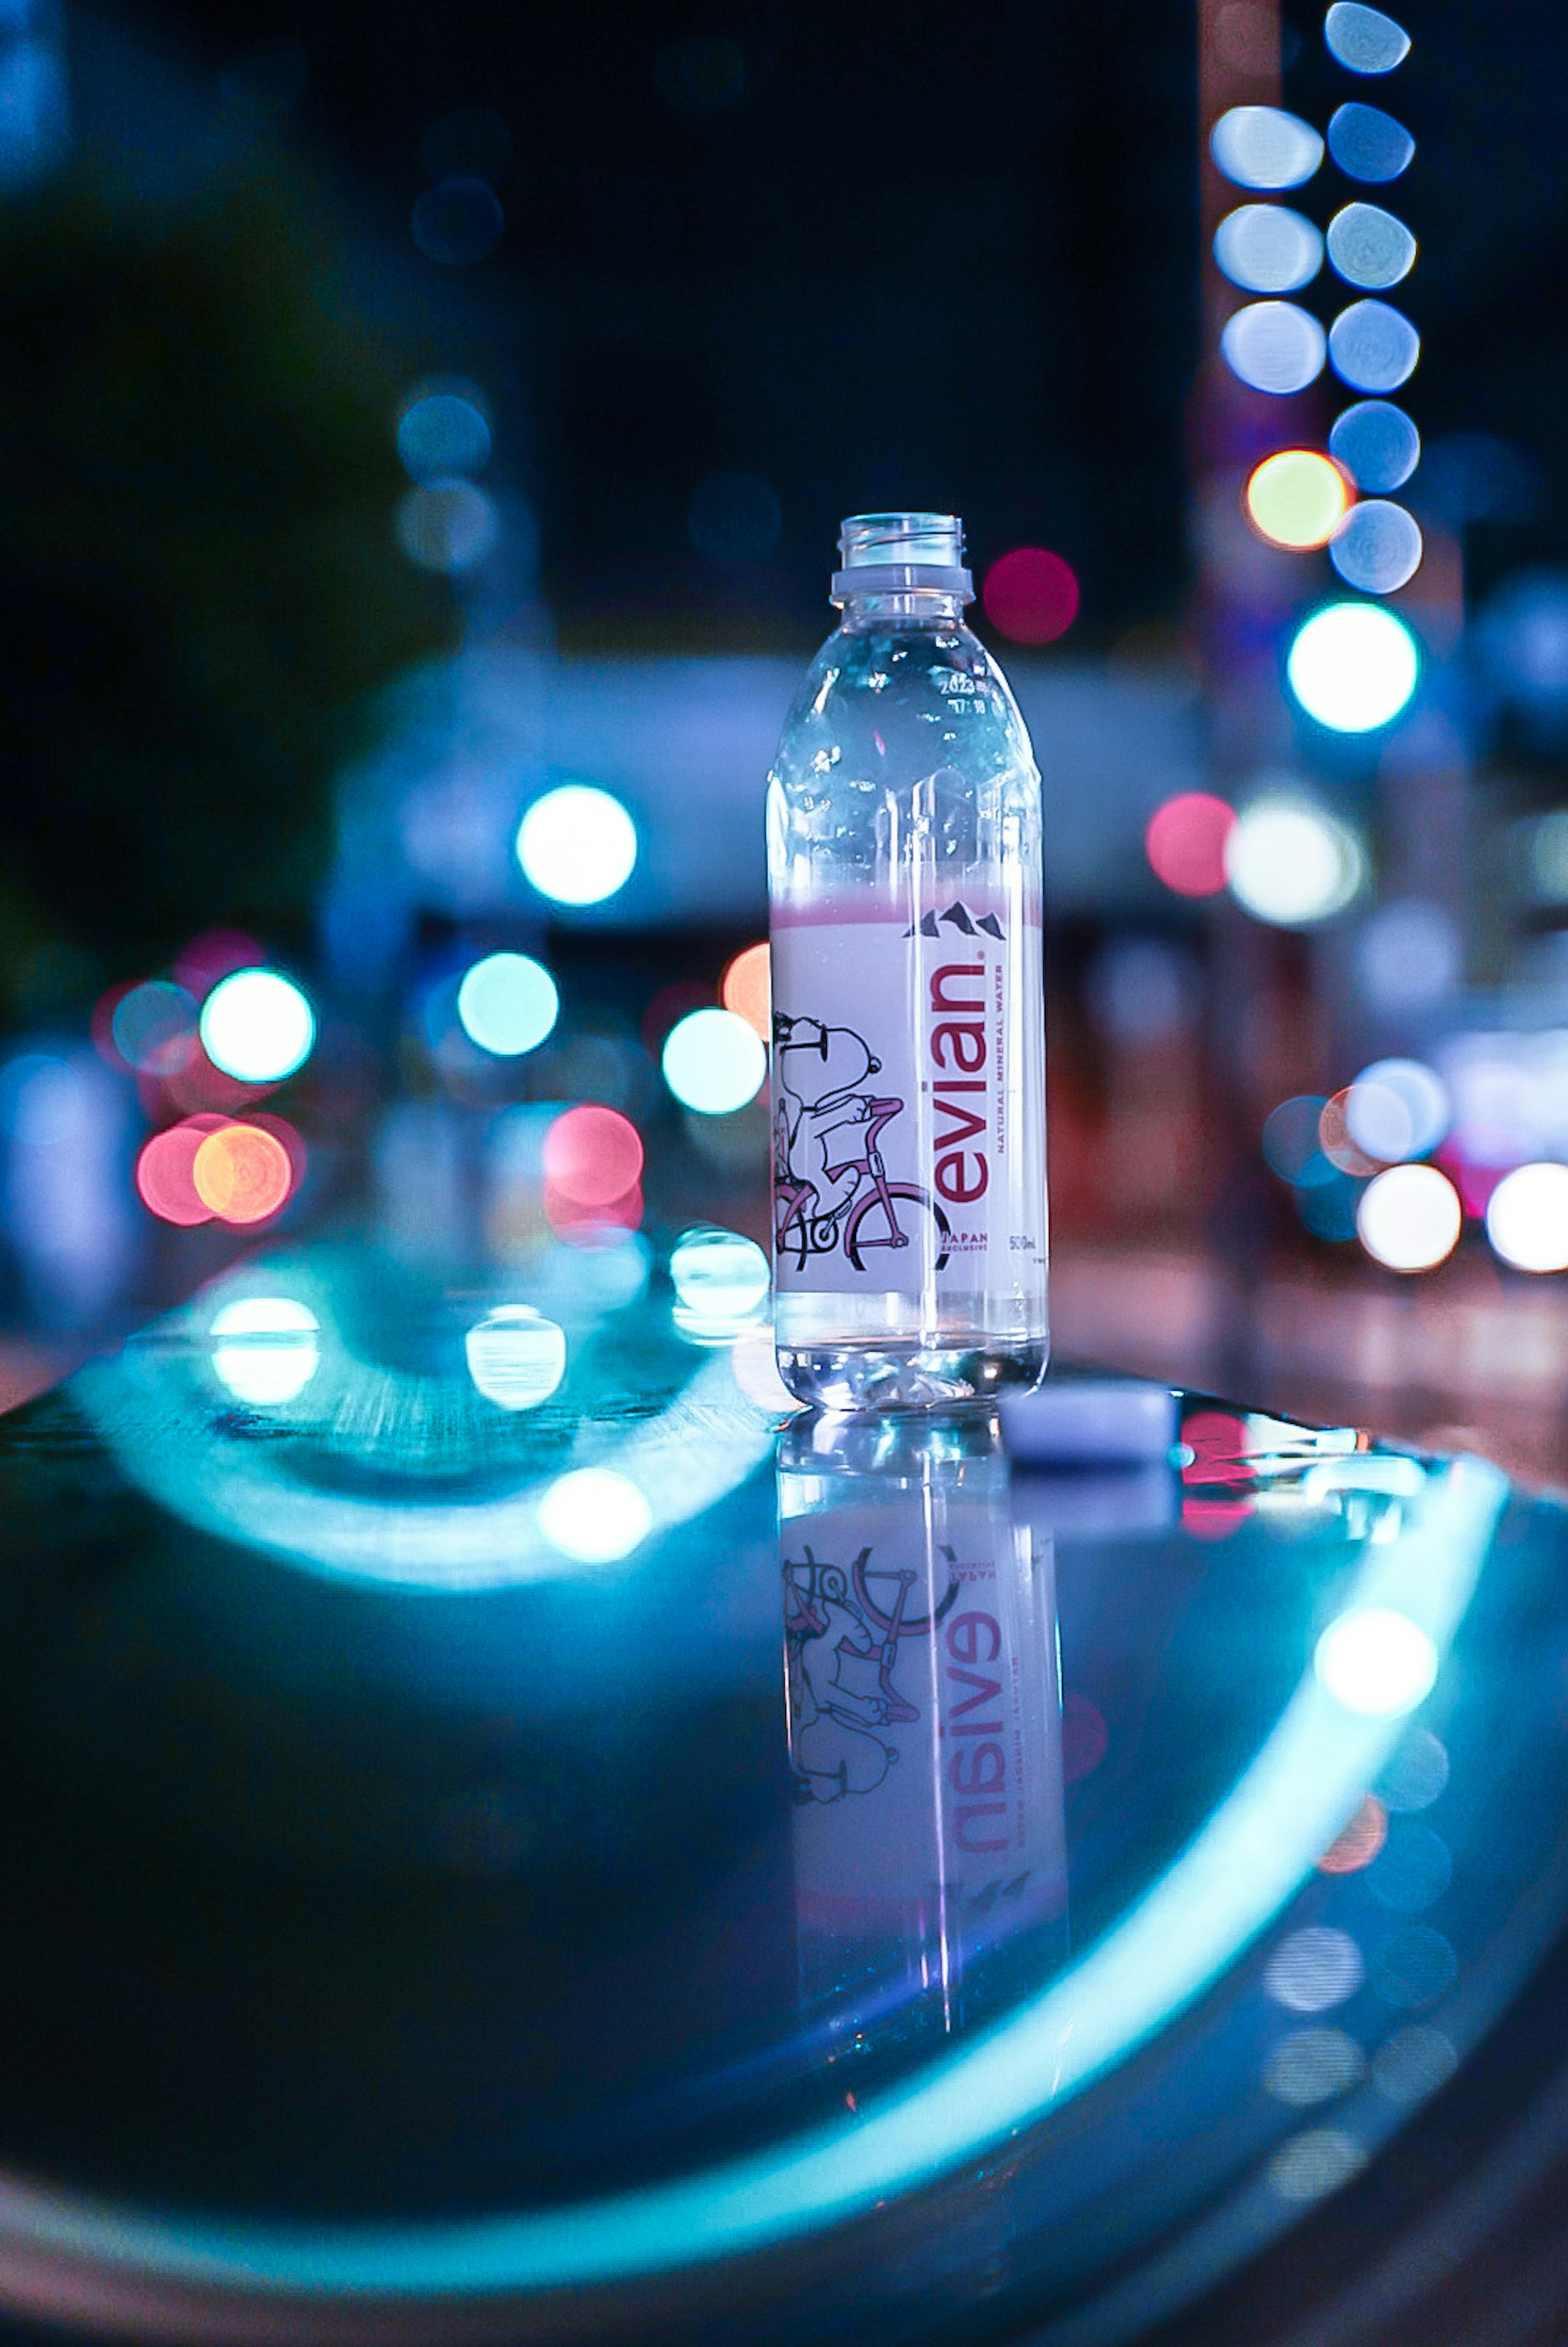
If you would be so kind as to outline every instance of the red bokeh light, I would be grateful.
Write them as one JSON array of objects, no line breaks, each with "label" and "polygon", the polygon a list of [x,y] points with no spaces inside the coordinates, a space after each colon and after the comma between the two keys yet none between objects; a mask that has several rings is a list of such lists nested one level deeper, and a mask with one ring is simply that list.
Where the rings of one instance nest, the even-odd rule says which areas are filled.
[{"label": "red bokeh light", "polygon": [[204,933],[190,940],[174,959],[174,976],[199,1002],[221,979],[238,969],[262,966],[267,958],[263,947],[252,937],[237,929],[221,928]]},{"label": "red bokeh light", "polygon": [[543,1145],[543,1164],[547,1188],[563,1205],[603,1213],[626,1199],[638,1183],[644,1163],[644,1146],[634,1124],[619,1112],[600,1105],[588,1104],[567,1110],[552,1124]]},{"label": "red bokeh light", "polygon": [[212,1133],[222,1128],[225,1120],[216,1115],[199,1115],[153,1135],[140,1152],[135,1175],[137,1191],[148,1210],[164,1221],[187,1228],[211,1220],[213,1211],[198,1192],[193,1171],[197,1152]]},{"label": "red bokeh light", "polygon": [[985,579],[983,592],[983,608],[992,624],[1013,641],[1034,646],[1055,641],[1070,628],[1079,610],[1080,588],[1072,568],[1061,556],[1042,548],[1024,547],[1006,554],[992,566]]},{"label": "red bokeh light", "polygon": [[547,1183],[544,1194],[545,1217],[556,1235],[569,1243],[590,1246],[617,1230],[636,1230],[642,1221],[644,1200],[640,1184],[634,1183],[626,1192],[606,1203],[588,1205],[574,1201]]},{"label": "red bokeh light", "polygon": [[1364,1797],[1354,1815],[1318,1862],[1318,1871],[1331,1875],[1357,1872],[1372,1863],[1383,1848],[1388,1837],[1388,1815],[1382,1804],[1369,1793]]},{"label": "red bokeh light", "polygon": [[1179,895],[1196,897],[1219,894],[1227,885],[1223,851],[1237,819],[1233,809],[1217,795],[1202,792],[1181,793],[1164,803],[1151,817],[1145,834],[1145,850],[1151,868],[1165,885]]}]

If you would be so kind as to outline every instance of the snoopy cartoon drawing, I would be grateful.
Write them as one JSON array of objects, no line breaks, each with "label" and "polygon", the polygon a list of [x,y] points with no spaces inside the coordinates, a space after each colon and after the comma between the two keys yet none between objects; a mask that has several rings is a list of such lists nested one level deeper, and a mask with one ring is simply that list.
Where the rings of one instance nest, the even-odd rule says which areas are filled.
[{"label": "snoopy cartoon drawing", "polygon": [[775,1124],[775,1172],[780,1187],[810,1200],[806,1211],[823,1217],[835,1214],[850,1201],[866,1164],[866,1130],[876,1107],[871,1093],[860,1089],[881,1067],[864,1038],[852,1028],[777,1013],[774,1019],[775,1061],[780,1092]]}]

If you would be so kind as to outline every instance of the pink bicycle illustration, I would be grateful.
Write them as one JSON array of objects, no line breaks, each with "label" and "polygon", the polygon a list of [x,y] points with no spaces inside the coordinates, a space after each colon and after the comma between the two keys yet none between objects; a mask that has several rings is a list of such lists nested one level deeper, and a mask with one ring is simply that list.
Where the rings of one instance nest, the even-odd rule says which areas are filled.
[{"label": "pink bicycle illustration", "polygon": [[827,1176],[833,1181],[853,1172],[854,1184],[830,1210],[821,1211],[816,1185],[792,1175],[789,1164],[789,1124],[782,1102],[779,1111],[774,1190],[777,1253],[803,1269],[809,1256],[831,1254],[840,1245],[856,1271],[864,1271],[876,1250],[907,1250],[929,1217],[935,1229],[924,1235],[937,1270],[947,1265],[951,1227],[943,1212],[919,1185],[889,1180],[880,1144],[882,1130],[904,1107],[900,1098],[866,1098],[863,1125],[839,1125],[838,1133],[864,1132],[863,1153],[826,1166]]}]

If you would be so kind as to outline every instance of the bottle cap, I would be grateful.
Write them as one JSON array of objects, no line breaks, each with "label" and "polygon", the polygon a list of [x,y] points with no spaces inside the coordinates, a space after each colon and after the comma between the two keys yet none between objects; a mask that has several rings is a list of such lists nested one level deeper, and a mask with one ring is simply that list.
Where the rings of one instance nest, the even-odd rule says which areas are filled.
[{"label": "bottle cap", "polygon": [[958,516],[936,513],[887,513],[853,516],[843,521],[839,542],[843,567],[833,575],[830,599],[841,605],[850,596],[933,590],[973,600],[972,580],[964,562],[962,527]]}]

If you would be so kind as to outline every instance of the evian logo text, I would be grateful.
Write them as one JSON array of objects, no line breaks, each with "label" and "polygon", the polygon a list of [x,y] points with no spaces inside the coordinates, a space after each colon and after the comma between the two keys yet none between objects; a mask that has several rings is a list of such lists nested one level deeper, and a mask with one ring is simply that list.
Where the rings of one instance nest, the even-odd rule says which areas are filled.
[{"label": "evian logo text", "polygon": [[939,1194],[951,1204],[970,1204],[984,1196],[990,1180],[984,962],[944,964],[932,972],[929,982],[931,1092],[933,1106],[934,1184]]}]

